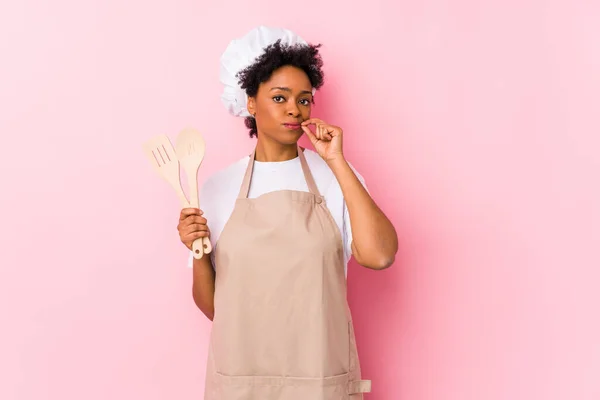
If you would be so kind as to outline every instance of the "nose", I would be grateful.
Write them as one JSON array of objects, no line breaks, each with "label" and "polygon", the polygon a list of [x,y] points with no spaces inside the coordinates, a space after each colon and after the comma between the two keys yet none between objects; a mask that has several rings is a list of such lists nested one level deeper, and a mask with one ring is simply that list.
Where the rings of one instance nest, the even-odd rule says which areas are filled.
[{"label": "nose", "polygon": [[288,109],[288,115],[292,117],[297,118],[301,115],[300,111],[298,107],[295,103],[294,103],[290,105]]}]

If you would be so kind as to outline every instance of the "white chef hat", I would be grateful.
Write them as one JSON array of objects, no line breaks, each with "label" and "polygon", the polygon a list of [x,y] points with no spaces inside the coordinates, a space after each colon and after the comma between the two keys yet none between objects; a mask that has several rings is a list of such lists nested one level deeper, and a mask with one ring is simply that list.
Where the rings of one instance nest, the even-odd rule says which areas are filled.
[{"label": "white chef hat", "polygon": [[[248,98],[244,89],[240,87],[237,75],[240,71],[251,65],[264,53],[264,49],[280,40],[282,45],[309,45],[306,41],[290,30],[263,26],[255,28],[242,37],[231,41],[220,59],[220,80],[224,87],[221,100],[231,115],[244,117],[251,116],[247,109],[247,102]],[[315,90],[313,87],[313,95]]]}]

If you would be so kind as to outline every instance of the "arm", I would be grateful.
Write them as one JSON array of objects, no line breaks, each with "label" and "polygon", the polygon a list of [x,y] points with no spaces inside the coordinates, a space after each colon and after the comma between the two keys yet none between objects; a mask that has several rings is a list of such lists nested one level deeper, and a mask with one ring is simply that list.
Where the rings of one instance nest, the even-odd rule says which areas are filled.
[{"label": "arm", "polygon": [[354,173],[347,161],[342,156],[327,162],[340,185],[350,216],[352,235],[352,253],[358,263],[368,268],[377,269],[385,269],[393,264],[398,247],[398,240],[396,232],[391,222],[376,204]]},{"label": "arm", "polygon": [[208,319],[212,321],[214,316],[214,302],[215,280],[215,272],[211,260],[210,254],[206,254],[200,259],[193,259],[193,278],[192,293],[194,301],[198,308],[205,314]]},{"label": "arm", "polygon": [[[301,124],[303,129],[318,153],[329,165],[340,185],[348,209],[353,239],[352,246],[353,255],[359,264],[372,269],[385,269],[393,264],[398,247],[398,240],[396,232],[391,222],[374,202],[354,173],[343,155],[342,137],[343,133],[341,128],[327,124],[318,118],[311,118]],[[315,133],[309,129],[308,125],[315,125]]]},{"label": "arm", "polygon": [[[204,254],[202,258],[198,260],[192,257],[192,253],[190,251],[190,256],[193,261],[192,265],[193,269],[193,278],[192,291],[193,299],[198,308],[212,321],[214,316],[215,272],[212,265],[210,254]],[[191,251],[193,242],[198,238],[211,236],[207,224],[207,220],[202,216],[203,212],[197,208],[183,208],[180,214],[179,223],[177,227],[181,242]]]}]

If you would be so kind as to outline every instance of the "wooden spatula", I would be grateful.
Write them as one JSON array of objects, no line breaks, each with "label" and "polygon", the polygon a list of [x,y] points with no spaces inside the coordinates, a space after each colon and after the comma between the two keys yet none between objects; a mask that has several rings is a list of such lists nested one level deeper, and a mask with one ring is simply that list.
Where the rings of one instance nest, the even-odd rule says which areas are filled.
[{"label": "wooden spatula", "polygon": [[[199,208],[199,201],[197,181],[197,176],[199,168],[203,160],[205,152],[205,142],[200,132],[192,128],[184,128],[178,135],[176,139],[175,148],[176,154],[187,177],[189,189],[189,196],[190,206],[194,208]],[[202,253],[209,254],[212,250],[212,246],[208,237],[196,239],[192,246],[193,252],[195,258],[202,258]]]}]

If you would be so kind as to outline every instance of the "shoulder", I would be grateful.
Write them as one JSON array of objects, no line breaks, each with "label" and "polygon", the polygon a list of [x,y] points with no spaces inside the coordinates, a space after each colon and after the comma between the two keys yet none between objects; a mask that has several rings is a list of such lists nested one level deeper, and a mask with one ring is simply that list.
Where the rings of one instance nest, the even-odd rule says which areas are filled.
[{"label": "shoulder", "polygon": [[[328,164],[316,152],[312,150],[306,149],[304,153],[306,157],[308,163],[311,168],[311,170],[315,170],[315,174],[319,174],[326,177],[334,178],[334,175]],[[365,184],[364,178],[357,170],[349,160],[348,163],[349,165],[361,183]]]},{"label": "shoulder", "polygon": [[208,189],[213,192],[230,187],[233,181],[242,180],[247,164],[249,160],[249,156],[245,156],[232,163],[225,167],[220,169],[209,175],[202,185],[203,189]]},{"label": "shoulder", "polygon": [[304,153],[305,157],[307,160],[307,162],[317,165],[327,165],[321,156],[317,155],[319,154],[313,150],[306,148],[305,147]]},{"label": "shoulder", "polygon": [[199,196],[200,207],[205,213],[205,217],[213,219],[226,212],[232,207],[238,195],[241,184],[249,158],[250,157],[246,156],[209,175],[201,186]]}]

